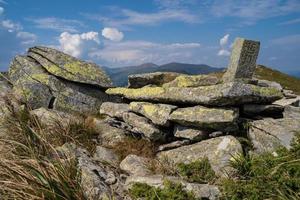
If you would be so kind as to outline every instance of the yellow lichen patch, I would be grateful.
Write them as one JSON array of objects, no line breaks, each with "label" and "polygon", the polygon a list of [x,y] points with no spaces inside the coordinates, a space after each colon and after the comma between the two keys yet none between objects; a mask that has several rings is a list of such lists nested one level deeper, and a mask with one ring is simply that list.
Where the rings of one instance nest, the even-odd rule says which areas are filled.
[{"label": "yellow lichen patch", "polygon": [[251,86],[253,91],[253,92],[259,95],[264,96],[278,96],[283,98],[283,95],[281,91],[275,88],[269,87],[261,87],[253,85]]},{"label": "yellow lichen patch", "polygon": [[32,79],[36,80],[46,85],[50,84],[49,83],[49,75],[48,75],[44,73],[39,73],[41,74],[32,74]]},{"label": "yellow lichen patch", "polygon": [[165,89],[161,87],[145,87],[143,88],[136,89],[126,88],[111,88],[107,90],[106,91],[107,94],[116,95],[122,95],[126,97],[132,97],[149,96],[156,96],[164,93],[165,91]]},{"label": "yellow lichen patch", "polygon": [[177,77],[172,81],[163,85],[163,87],[195,87],[200,86],[213,85],[218,83],[218,78],[214,76],[206,75],[181,75]]}]

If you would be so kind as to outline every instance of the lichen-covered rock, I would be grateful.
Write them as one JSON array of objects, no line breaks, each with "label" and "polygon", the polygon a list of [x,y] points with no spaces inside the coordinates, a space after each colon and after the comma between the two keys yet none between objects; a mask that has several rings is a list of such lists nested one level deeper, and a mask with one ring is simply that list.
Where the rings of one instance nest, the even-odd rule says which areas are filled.
[{"label": "lichen-covered rock", "polygon": [[250,129],[248,135],[253,145],[255,153],[272,152],[276,151],[280,147],[285,147],[289,149],[292,141],[295,136],[300,130],[300,126],[299,119],[288,118],[278,119],[267,118],[262,120],[258,120],[250,123]]},{"label": "lichen-covered rock", "polygon": [[153,175],[151,176],[132,176],[128,177],[125,184],[127,189],[131,189],[134,184],[137,183],[141,183],[146,184],[153,187],[163,189],[164,187],[164,183],[166,180],[175,183],[180,183],[183,187],[183,189],[194,194],[197,199],[202,199],[215,200],[219,199],[220,195],[220,191],[217,186],[212,185],[208,184],[204,184],[190,183],[185,181],[180,178],[176,177],[159,175]]},{"label": "lichen-covered rock", "polygon": [[151,120],[154,124],[163,126],[167,126],[169,125],[169,121],[168,121],[170,113],[175,109],[178,107],[176,106],[175,106],[164,104],[154,104],[146,102],[131,102],[130,105],[130,110],[132,111],[140,114]]},{"label": "lichen-covered rock", "polygon": [[264,80],[260,80],[260,78],[257,83],[258,86],[265,87],[271,87],[275,88],[279,90],[283,90],[282,86],[278,83],[273,81]]},{"label": "lichen-covered rock", "polygon": [[33,47],[29,49],[29,56],[33,58],[39,62],[49,73],[54,75],[71,81],[95,85],[105,88],[111,87],[112,83],[110,79],[106,74],[100,67],[93,63],[85,62],[64,53],[51,48],[38,46],[39,47]]},{"label": "lichen-covered rock", "polygon": [[187,104],[194,104],[209,105],[220,106],[239,105],[247,103],[255,103],[260,104],[269,103],[282,98],[283,97],[282,92],[274,88],[261,87],[249,84],[245,84],[241,82],[231,82],[227,83],[209,86],[203,86],[194,88],[174,87],[146,87],[137,89],[127,88],[111,88],[105,91],[108,94],[125,96],[128,99],[142,101],[150,101],[164,103]]},{"label": "lichen-covered rock", "polygon": [[102,162],[112,164],[110,165],[117,166],[119,162],[119,158],[118,157],[114,152],[113,150],[105,147],[99,146],[98,147],[97,145],[96,150],[93,156],[93,160]]},{"label": "lichen-covered rock", "polygon": [[230,131],[234,131],[238,129],[236,122],[238,118],[239,114],[238,109],[234,108],[209,108],[201,106],[194,106],[196,107],[179,108],[172,112],[170,116],[170,120],[185,126],[192,126],[204,129],[213,130]]},{"label": "lichen-covered rock", "polygon": [[257,114],[266,115],[275,115],[283,113],[284,107],[280,105],[278,105],[271,104],[267,105],[249,104],[245,104],[247,105],[243,105],[243,112],[249,115],[259,115]]},{"label": "lichen-covered rock", "polygon": [[165,83],[167,83],[173,80],[178,76],[180,75],[180,74],[172,72],[156,72],[152,73],[141,74],[129,75],[128,78],[128,87],[131,88],[139,88],[143,87],[147,85],[154,85],[159,86]]},{"label": "lichen-covered rock", "polygon": [[206,140],[193,144],[162,152],[158,153],[158,158],[162,161],[166,160],[175,164],[182,163],[186,164],[200,160],[207,157],[213,169],[217,175],[224,176],[228,173],[231,173],[233,169],[228,165],[232,157],[242,153],[242,147],[238,140],[231,136],[223,136]]},{"label": "lichen-covered rock", "polygon": [[124,113],[129,111],[129,105],[124,103],[117,103],[109,102],[105,102],[101,105],[100,110],[100,114],[105,114],[111,117],[115,117],[121,119],[122,119]]},{"label": "lichen-covered rock", "polygon": [[202,86],[215,85],[219,83],[220,81],[218,77],[211,75],[178,75],[173,81],[163,84],[163,87],[195,87]]},{"label": "lichen-covered rock", "polygon": [[175,125],[174,128],[174,136],[180,138],[187,139],[193,142],[198,142],[202,140],[207,139],[209,135],[209,132],[202,130],[194,128],[179,125]]},{"label": "lichen-covered rock", "polygon": [[164,144],[160,145],[157,149],[158,153],[160,151],[164,151],[177,148],[182,146],[187,145],[191,143],[191,141],[187,139],[183,139],[185,140],[179,140]]},{"label": "lichen-covered rock", "polygon": [[159,129],[158,127],[151,123],[151,121],[144,117],[137,115],[134,113],[129,112],[123,114],[123,119],[126,123],[130,125],[138,132],[146,138],[152,141],[161,141],[161,142],[166,140],[167,133]]},{"label": "lichen-covered rock", "polygon": [[132,154],[127,156],[126,157],[125,159],[121,161],[120,165],[120,169],[127,172],[128,174],[136,176],[142,176],[151,174],[151,172],[149,168],[150,160],[146,158],[140,157]]},{"label": "lichen-covered rock", "polygon": [[287,105],[284,109],[284,110],[283,114],[284,118],[291,118],[297,120],[299,120],[300,122],[300,107],[288,106]]}]

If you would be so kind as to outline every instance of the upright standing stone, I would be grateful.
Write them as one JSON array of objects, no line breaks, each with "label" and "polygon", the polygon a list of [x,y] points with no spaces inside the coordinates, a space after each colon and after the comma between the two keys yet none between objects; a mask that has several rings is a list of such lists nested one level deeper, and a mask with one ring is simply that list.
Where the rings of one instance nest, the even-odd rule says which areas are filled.
[{"label": "upright standing stone", "polygon": [[234,43],[233,49],[231,54],[230,63],[226,72],[223,77],[223,81],[225,82],[229,82],[235,80],[233,79],[245,78],[249,78],[251,79],[254,73],[256,65],[256,60],[259,52],[260,42],[258,41],[247,40],[242,38],[237,38]]}]

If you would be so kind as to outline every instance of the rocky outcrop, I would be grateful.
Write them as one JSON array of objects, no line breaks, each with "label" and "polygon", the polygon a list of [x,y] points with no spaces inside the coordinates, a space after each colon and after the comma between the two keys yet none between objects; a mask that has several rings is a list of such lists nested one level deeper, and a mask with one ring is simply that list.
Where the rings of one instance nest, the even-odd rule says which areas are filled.
[{"label": "rocky outcrop", "polygon": [[232,156],[237,155],[242,153],[242,147],[238,140],[231,136],[222,136],[224,137],[219,137],[202,141],[191,145],[184,146],[174,149],[158,153],[158,157],[162,162],[165,160],[176,164],[181,163],[189,163],[197,161],[207,157],[213,169],[217,175],[223,176],[227,173],[232,172],[232,170],[229,165],[230,160]]},{"label": "rocky outcrop", "polygon": [[9,77],[11,82],[12,82],[15,93],[22,97],[32,109],[41,108],[39,107],[52,108],[58,110],[72,111],[92,113],[96,112],[94,108],[99,108],[102,103],[103,102],[115,100],[103,92],[103,89],[113,86],[108,76],[95,64],[85,62],[53,49],[44,47],[34,47],[29,49],[27,56],[16,56],[11,63],[9,70]]}]

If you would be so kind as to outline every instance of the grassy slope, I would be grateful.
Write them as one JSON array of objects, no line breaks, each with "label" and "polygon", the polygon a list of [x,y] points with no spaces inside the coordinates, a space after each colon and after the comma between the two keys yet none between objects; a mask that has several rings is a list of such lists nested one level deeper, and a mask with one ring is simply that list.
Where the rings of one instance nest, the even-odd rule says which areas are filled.
[{"label": "grassy slope", "polygon": [[266,66],[259,65],[256,70],[256,77],[260,79],[263,79],[277,82],[281,84],[285,89],[293,90],[296,94],[300,95],[300,79],[283,73],[279,71],[265,67]]}]

